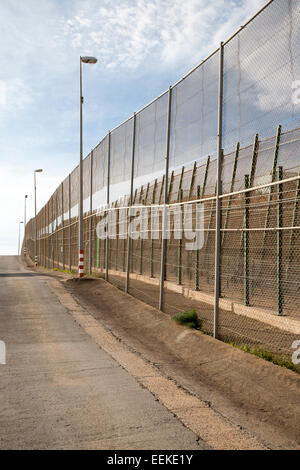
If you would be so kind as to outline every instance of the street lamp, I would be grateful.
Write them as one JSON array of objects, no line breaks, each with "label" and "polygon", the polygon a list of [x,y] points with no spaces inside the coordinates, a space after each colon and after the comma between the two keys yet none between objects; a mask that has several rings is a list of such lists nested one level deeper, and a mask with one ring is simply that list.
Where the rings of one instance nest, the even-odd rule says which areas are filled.
[{"label": "street lamp", "polygon": [[29,195],[25,195],[24,210],[24,255],[25,257],[27,253],[26,242],[26,204],[28,196]]},{"label": "street lamp", "polygon": [[36,173],[40,173],[43,172],[43,169],[38,169],[34,170],[34,195],[35,213],[35,266],[39,265],[38,264],[37,244],[37,213],[36,194]]},{"label": "street lamp", "polygon": [[18,243],[18,257],[20,254],[20,228],[22,223],[23,225],[23,221],[20,221],[19,224],[19,228]]},{"label": "street lamp", "polygon": [[88,56],[82,57],[80,55],[80,151],[79,174],[79,212],[78,241],[79,254],[78,259],[78,274],[80,278],[83,277],[84,271],[84,256],[83,233],[83,142],[82,119],[82,107],[83,103],[82,88],[82,63],[89,64],[93,64],[97,63],[97,58]]}]

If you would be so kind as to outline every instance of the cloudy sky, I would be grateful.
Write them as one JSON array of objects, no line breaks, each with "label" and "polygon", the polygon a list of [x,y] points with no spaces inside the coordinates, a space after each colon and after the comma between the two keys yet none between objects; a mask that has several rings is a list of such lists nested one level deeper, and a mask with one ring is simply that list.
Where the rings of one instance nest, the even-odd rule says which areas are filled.
[{"label": "cloudy sky", "polygon": [[0,68],[0,213],[1,220],[0,237],[0,254],[15,254],[17,250],[18,222],[23,219],[24,194],[28,194],[28,218],[33,215],[33,169],[43,167],[44,173],[38,175],[38,209],[44,204],[64,177],[76,166],[78,161],[79,101],[79,55],[95,55],[99,60],[98,65],[84,66],[84,154],[88,153],[107,132],[166,89],[216,48],[221,40],[225,40],[264,4],[265,0],[150,0],[9,0],[0,0],[0,19],[1,41]]}]

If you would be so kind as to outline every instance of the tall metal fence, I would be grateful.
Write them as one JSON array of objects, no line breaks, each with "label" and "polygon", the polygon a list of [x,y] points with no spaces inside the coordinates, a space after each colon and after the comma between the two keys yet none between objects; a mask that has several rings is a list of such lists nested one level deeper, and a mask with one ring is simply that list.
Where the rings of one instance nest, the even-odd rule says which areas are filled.
[{"label": "tall metal fence", "polygon": [[[102,275],[122,289],[171,314],[195,308],[206,332],[218,334],[219,338],[242,345],[258,346],[282,354],[292,354],[292,344],[300,335],[300,92],[300,0],[273,0],[217,50],[175,85],[107,135],[83,161],[83,187],[85,272]],[[52,269],[78,270],[78,218],[79,172],[77,167],[60,185],[38,215],[27,224],[25,245],[30,256],[34,260],[35,222],[38,228],[38,255],[40,265]],[[186,250],[186,239],[177,238],[179,220],[171,217],[168,225],[162,213],[155,218],[155,237],[149,237],[151,218],[147,209],[189,207],[192,218],[191,231],[195,230],[199,202],[202,206],[203,222],[201,230],[204,237],[200,249]],[[108,231],[104,237],[98,238],[95,227],[108,215],[117,221],[115,233]]]}]

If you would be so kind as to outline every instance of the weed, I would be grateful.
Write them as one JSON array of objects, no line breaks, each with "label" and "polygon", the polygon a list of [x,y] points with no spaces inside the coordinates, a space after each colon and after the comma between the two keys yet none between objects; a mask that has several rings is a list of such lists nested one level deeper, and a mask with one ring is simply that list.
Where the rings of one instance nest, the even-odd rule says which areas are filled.
[{"label": "weed", "polygon": [[174,315],[172,318],[175,322],[181,325],[183,325],[187,327],[199,330],[203,329],[202,328],[202,323],[199,319],[194,309],[191,309],[191,310],[181,313]]},{"label": "weed", "polygon": [[284,367],[297,373],[300,373],[300,367],[293,363],[290,359],[285,356],[281,356],[270,351],[265,350],[260,347],[255,348],[248,345],[240,345],[231,341],[229,344],[243,351],[251,354],[273,363],[274,364],[279,366]]}]

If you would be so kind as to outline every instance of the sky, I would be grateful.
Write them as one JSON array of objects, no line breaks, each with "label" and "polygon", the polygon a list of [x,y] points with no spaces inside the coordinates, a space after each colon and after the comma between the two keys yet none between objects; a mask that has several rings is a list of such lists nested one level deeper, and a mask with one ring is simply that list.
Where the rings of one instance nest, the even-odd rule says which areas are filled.
[{"label": "sky", "polygon": [[0,0],[0,28],[1,34],[0,81],[0,254],[17,254],[19,222],[24,218],[24,195],[27,194],[27,220],[34,215],[33,192],[33,170],[41,167],[44,172],[37,175],[37,200],[38,210],[44,205],[59,184],[78,163],[79,155],[79,56],[92,55],[98,58],[97,65],[84,65],[83,73],[84,115],[84,156],[97,145],[104,135],[168,88],[199,63],[242,25],[259,9],[265,4],[264,0],[158,0],[27,0]]}]

